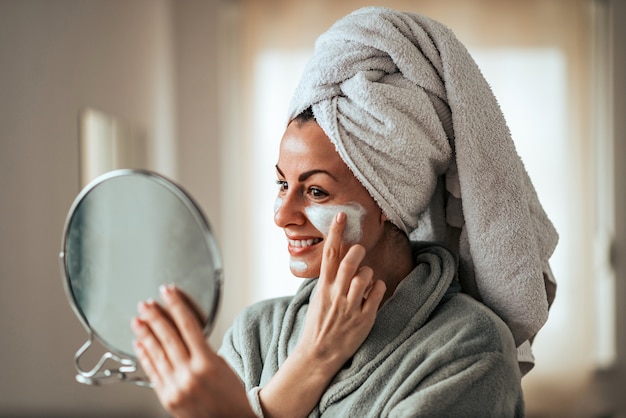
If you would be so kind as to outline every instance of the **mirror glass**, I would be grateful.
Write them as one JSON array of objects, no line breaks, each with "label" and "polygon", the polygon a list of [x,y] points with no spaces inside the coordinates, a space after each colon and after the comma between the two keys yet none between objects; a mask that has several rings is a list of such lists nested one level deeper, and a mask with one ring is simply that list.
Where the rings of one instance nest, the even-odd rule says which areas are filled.
[{"label": "mirror glass", "polygon": [[130,326],[131,319],[136,316],[138,303],[151,298],[158,300],[158,289],[161,284],[174,284],[187,293],[201,316],[208,334],[215,318],[221,293],[222,266],[217,244],[205,217],[189,195],[180,187],[164,177],[145,170],[118,170],[100,176],[85,187],[75,200],[66,220],[61,256],[67,293],[74,310],[90,334],[113,353],[135,360],[132,342],[134,338]]}]

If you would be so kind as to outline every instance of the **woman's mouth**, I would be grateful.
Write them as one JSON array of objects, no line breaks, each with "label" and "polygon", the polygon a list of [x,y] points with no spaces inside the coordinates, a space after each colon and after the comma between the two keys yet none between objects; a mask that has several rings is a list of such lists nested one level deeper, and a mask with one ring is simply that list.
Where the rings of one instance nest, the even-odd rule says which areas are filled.
[{"label": "woman's mouth", "polygon": [[312,238],[300,239],[288,238],[288,249],[289,253],[293,256],[298,256],[303,255],[314,249],[324,239],[320,238]]},{"label": "woman's mouth", "polygon": [[292,239],[288,239],[289,245],[292,247],[300,248],[309,247],[314,245],[322,241],[322,239],[318,238],[312,238],[314,239],[298,240]]}]

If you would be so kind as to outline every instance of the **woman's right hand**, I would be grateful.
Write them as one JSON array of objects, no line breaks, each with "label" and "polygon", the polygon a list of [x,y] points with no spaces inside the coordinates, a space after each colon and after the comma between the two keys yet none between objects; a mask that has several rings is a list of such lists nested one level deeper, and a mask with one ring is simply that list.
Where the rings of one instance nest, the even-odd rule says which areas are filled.
[{"label": "woman's right hand", "polygon": [[[378,309],[386,290],[385,283],[379,280],[374,281],[372,268],[360,265],[365,256],[365,250],[363,246],[356,244],[345,250],[342,239],[346,221],[346,214],[339,212],[335,218],[328,234],[324,247],[319,280],[308,308],[303,331],[298,345],[265,388],[260,391],[260,400],[266,416],[272,417],[287,416],[291,417],[306,416],[319,401],[323,393],[334,376],[361,345],[373,327]],[[290,396],[281,396],[288,392]]]},{"label": "woman's right hand", "polygon": [[346,215],[341,212],[336,216],[325,243],[319,279],[307,313],[304,329],[297,350],[301,350],[303,355],[318,363],[328,365],[333,376],[357,350],[366,338],[374,323],[379,306],[386,289],[385,283],[379,280],[374,283],[372,268],[360,265],[366,254],[364,247],[358,244],[350,246],[346,251],[342,242],[342,237],[345,226]]}]

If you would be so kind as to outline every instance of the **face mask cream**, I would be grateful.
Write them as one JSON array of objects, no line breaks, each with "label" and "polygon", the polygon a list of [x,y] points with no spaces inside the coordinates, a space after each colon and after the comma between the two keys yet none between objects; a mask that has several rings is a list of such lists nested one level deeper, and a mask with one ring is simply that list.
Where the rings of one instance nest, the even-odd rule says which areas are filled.
[{"label": "face mask cream", "polygon": [[362,206],[356,203],[351,203],[344,205],[329,206],[323,205],[312,205],[305,208],[305,211],[311,223],[323,234],[328,235],[330,228],[335,217],[338,212],[344,212],[347,218],[346,225],[343,236],[343,240],[349,243],[355,243],[360,240],[362,233],[361,227],[362,219],[366,212]]},{"label": "face mask cream", "polygon": [[281,198],[276,198],[274,205],[274,213],[276,214],[282,205],[282,201],[283,202]]},{"label": "face mask cream", "polygon": [[308,266],[307,265],[305,262],[298,260],[292,258],[291,260],[290,258],[290,268],[293,270],[299,271],[303,271],[307,269]]}]

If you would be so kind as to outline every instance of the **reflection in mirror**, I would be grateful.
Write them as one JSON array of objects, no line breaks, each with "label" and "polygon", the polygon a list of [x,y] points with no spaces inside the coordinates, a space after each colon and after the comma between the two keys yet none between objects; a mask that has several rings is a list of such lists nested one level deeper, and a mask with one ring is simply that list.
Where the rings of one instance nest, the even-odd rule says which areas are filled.
[{"label": "reflection in mirror", "polygon": [[[123,380],[143,385],[148,383],[141,377],[129,377],[138,369],[132,346],[133,336],[130,326],[131,319],[137,315],[137,306],[140,301],[158,298],[158,287],[163,284],[174,284],[187,294],[197,309],[208,335],[215,318],[221,291],[222,267],[218,247],[205,217],[189,195],[178,186],[160,175],[145,170],[118,170],[100,176],[84,188],[74,202],[67,217],[60,256],[69,302],[89,334],[89,340],[77,351],[75,359],[79,382],[92,384]],[[95,340],[108,350],[91,370],[85,371],[80,364],[80,359]],[[112,362],[120,364],[116,369],[107,366]]]}]

